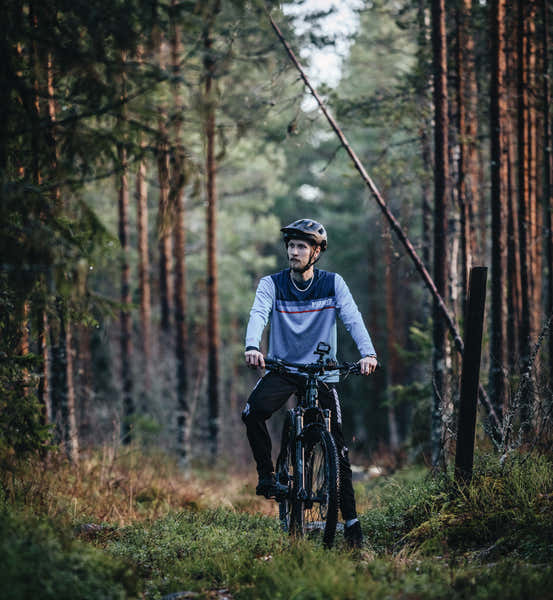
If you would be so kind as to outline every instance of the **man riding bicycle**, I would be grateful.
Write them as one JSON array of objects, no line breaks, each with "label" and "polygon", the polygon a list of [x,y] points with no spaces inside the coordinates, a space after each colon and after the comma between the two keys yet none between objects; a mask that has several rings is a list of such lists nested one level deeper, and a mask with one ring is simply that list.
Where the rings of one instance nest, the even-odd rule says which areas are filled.
[{"label": "man riding bicycle", "polygon": [[[315,349],[321,340],[331,347],[329,358],[336,359],[336,313],[340,317],[356,344],[362,357],[359,362],[361,375],[370,375],[377,366],[376,353],[360,313],[344,280],[338,274],[315,269],[314,265],[327,247],[327,232],[321,224],[311,219],[300,219],[281,229],[286,247],[290,268],[260,279],[247,328],[245,359],[248,366],[265,368],[264,356],[259,350],[261,337],[267,322],[271,321],[268,356],[280,358],[293,363],[310,363]],[[248,439],[256,462],[259,479],[255,494],[273,497],[278,487],[271,457],[271,441],[265,421],[286,402],[292,394],[305,389],[304,375],[282,374],[270,371],[258,381],[241,416],[246,426]],[[319,405],[332,411],[331,431],[338,449],[341,487],[340,507],[345,524],[344,536],[353,548],[362,544],[362,534],[356,511],[351,468],[342,430],[340,403],[334,384],[339,376],[331,371],[318,387]]]}]

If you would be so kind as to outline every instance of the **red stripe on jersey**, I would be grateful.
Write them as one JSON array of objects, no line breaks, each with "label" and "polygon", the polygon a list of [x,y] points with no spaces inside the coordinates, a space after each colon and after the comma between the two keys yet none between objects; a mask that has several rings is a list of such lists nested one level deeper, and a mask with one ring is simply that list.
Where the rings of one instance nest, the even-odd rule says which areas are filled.
[{"label": "red stripe on jersey", "polygon": [[333,306],[327,306],[322,308],[316,309],[297,311],[288,311],[277,309],[275,310],[278,312],[288,314],[297,314],[304,313],[319,312],[323,310],[330,309],[334,309],[337,307]]}]

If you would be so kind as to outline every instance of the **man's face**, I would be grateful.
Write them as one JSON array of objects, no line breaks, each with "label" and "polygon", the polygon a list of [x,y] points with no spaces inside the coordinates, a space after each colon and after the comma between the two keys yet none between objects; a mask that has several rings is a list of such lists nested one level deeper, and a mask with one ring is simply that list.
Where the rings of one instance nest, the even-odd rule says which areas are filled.
[{"label": "man's face", "polygon": [[309,263],[313,249],[314,249],[313,259],[315,259],[321,250],[318,246],[314,248],[311,244],[303,240],[296,239],[292,239],[288,242],[287,251],[290,268],[296,271],[300,271]]}]

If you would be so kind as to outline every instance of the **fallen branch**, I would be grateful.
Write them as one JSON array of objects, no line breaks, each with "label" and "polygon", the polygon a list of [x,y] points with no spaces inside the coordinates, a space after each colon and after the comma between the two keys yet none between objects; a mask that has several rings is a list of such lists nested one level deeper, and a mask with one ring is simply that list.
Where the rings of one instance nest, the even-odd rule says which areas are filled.
[{"label": "fallen branch", "polygon": [[[277,36],[283,45],[289,57],[332,128],[350,157],[355,167],[368,187],[387,220],[414,263],[416,268],[439,307],[440,311],[444,318],[454,342],[455,347],[462,356],[464,348],[463,343],[455,323],[447,308],[443,299],[439,293],[434,282],[407,236],[396,219],[387,206],[377,187],[370,177],[359,159],[349,144],[346,138],[329,112],[316,91],[310,82],[292,50],[286,41],[270,14],[268,15],[271,25]],[[479,385],[479,398],[491,418],[495,430],[500,430],[500,423],[496,413],[482,385]]]}]

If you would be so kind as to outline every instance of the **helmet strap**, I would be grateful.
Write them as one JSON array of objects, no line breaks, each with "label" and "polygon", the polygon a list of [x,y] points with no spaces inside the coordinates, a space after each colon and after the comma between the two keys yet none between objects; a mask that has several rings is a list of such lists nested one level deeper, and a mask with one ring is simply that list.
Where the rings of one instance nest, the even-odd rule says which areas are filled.
[{"label": "helmet strap", "polygon": [[318,256],[313,261],[313,256],[317,247],[318,246],[313,246],[312,252],[311,250],[310,258],[306,266],[301,269],[293,269],[295,272],[304,273],[310,269],[320,258],[321,256],[321,252],[319,252]]}]

